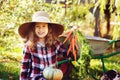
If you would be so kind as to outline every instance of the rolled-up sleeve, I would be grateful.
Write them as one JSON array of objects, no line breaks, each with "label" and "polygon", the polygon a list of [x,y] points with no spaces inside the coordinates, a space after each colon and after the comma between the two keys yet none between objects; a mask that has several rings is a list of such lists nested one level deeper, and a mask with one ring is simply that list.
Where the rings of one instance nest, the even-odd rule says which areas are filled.
[{"label": "rolled-up sleeve", "polygon": [[56,54],[57,53],[60,55],[64,56],[64,58],[67,57],[67,53],[66,55],[68,48],[66,46],[61,43],[62,42],[57,41],[56,43],[57,47],[56,45],[56,52],[57,50]]}]

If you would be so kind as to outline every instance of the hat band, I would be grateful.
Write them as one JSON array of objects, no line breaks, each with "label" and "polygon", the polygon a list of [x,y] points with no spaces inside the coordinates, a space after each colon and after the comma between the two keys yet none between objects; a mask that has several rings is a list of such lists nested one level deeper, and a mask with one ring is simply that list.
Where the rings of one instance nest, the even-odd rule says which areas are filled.
[{"label": "hat band", "polygon": [[33,17],[32,21],[37,22],[50,22],[49,18],[42,16],[34,18]]}]

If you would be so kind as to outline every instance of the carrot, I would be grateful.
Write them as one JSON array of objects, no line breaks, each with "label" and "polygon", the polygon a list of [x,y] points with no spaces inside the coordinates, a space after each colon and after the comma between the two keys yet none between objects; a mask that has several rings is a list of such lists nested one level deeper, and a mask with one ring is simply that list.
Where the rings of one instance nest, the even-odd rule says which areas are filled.
[{"label": "carrot", "polygon": [[71,43],[72,47],[73,54],[75,49],[74,47],[76,46],[74,46],[75,42],[74,44],[74,38],[72,38],[72,45]]},{"label": "carrot", "polygon": [[63,42],[63,44],[69,39],[72,33],[72,30],[71,33],[70,31],[68,35]]},{"label": "carrot", "polygon": [[69,48],[67,52],[67,56],[70,52],[71,50],[72,52],[72,44],[71,46],[72,42],[72,37],[70,37],[70,44]]},{"label": "carrot", "polygon": [[77,36],[74,36],[74,41],[76,50],[78,50],[77,40]]},{"label": "carrot", "polygon": [[76,59],[76,55],[75,46],[75,42],[74,44],[75,40],[74,42],[74,37],[73,35],[72,42],[72,50],[74,58],[75,59]]},{"label": "carrot", "polygon": [[68,56],[71,50],[71,45],[70,45],[67,52],[67,56]]},{"label": "carrot", "polygon": [[78,50],[77,42],[77,38],[76,35],[71,34],[74,32],[70,32],[64,41],[63,44],[69,39],[70,41],[70,45],[67,52],[67,57],[69,55],[70,51],[71,51],[75,60],[76,60],[76,53],[77,51],[75,50]]}]

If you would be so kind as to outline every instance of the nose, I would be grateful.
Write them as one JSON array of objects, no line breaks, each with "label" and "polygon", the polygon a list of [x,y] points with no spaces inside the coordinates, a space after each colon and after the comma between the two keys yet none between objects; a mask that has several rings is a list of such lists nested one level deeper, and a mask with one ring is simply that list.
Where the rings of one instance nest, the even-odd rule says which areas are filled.
[{"label": "nose", "polygon": [[42,30],[42,27],[37,28],[40,30]]}]

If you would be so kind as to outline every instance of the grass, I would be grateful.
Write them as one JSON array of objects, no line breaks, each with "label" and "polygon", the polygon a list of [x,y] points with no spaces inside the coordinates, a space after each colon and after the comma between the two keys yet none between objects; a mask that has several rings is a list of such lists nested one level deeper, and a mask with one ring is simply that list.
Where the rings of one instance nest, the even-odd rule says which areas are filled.
[{"label": "grass", "polygon": [[[120,64],[120,58],[119,60],[120,54],[118,54],[111,57],[107,58],[104,59],[104,61],[106,70],[112,70],[112,69],[117,71],[120,72],[120,66],[119,68]],[[100,59],[92,59],[90,63],[90,66],[93,71],[92,73],[98,78],[100,78],[100,77],[104,72],[102,68],[102,63]]]},{"label": "grass", "polygon": [[4,53],[0,53],[0,80],[19,80],[20,66],[20,61],[22,57],[22,54],[15,53],[5,52]]},{"label": "grass", "polygon": [[0,63],[0,79],[3,80],[19,80],[20,64],[17,62],[13,62],[9,63],[5,62],[4,63]]},{"label": "grass", "polygon": [[[3,54],[0,54],[0,80],[19,80],[20,66],[20,61],[22,57],[22,52],[18,52],[21,54],[16,53],[8,54],[8,52],[7,52]],[[120,58],[119,60],[120,54],[118,54],[109,58],[104,59],[105,63],[105,66],[107,69],[108,70],[114,69],[118,71],[119,73],[120,71],[120,66],[119,68],[120,64]],[[100,59],[92,59],[90,63],[91,72],[95,77],[100,78],[100,77],[103,73],[102,66]],[[91,80],[91,78],[89,79]]]},{"label": "grass", "polygon": [[[109,58],[106,58],[104,59],[105,65],[107,69],[107,70],[114,69],[118,70],[120,73],[120,66],[119,68],[120,64],[120,58],[119,60],[120,54],[113,56]],[[100,60],[96,59],[92,59],[91,62],[91,67],[95,68],[97,66],[98,67],[102,66],[102,64]]]}]

